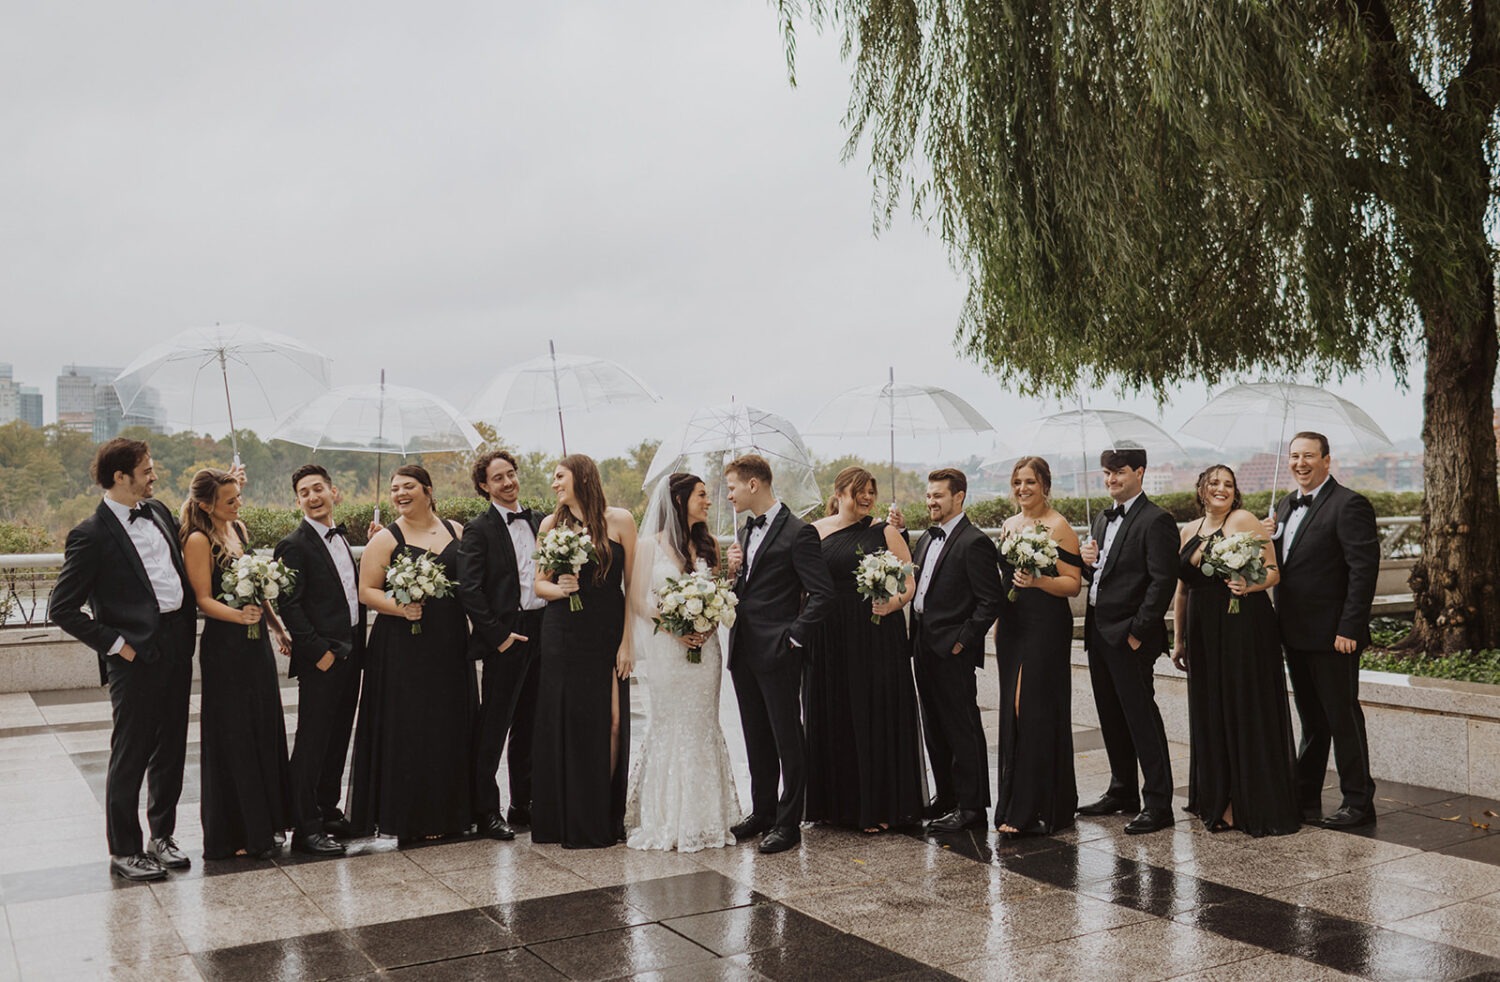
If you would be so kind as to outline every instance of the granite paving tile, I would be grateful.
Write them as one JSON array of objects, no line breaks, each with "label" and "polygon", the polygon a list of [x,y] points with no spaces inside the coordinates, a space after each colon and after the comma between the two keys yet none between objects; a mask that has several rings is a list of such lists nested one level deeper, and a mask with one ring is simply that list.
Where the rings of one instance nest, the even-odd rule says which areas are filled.
[{"label": "granite paving tile", "polygon": [[435,878],[471,904],[478,906],[501,903],[508,903],[539,897],[590,890],[593,884],[574,873],[538,857],[532,862],[515,865],[500,864],[446,871],[434,874]]},{"label": "granite paving tile", "polygon": [[1458,946],[1473,951],[1500,958],[1500,908],[1471,902],[1460,902],[1393,922],[1392,930],[1433,941]]},{"label": "granite paving tile", "polygon": [[307,897],[296,897],[254,907],[185,908],[169,916],[191,953],[232,947],[332,931],[336,925]]},{"label": "granite paving tile", "polygon": [[764,899],[747,886],[713,871],[701,870],[697,872],[635,882],[604,889],[605,894],[613,896],[643,912],[653,921],[748,905]]},{"label": "granite paving tile", "polygon": [[858,938],[842,936],[816,945],[775,947],[733,956],[730,960],[774,982],[826,982],[830,979],[852,982],[895,977],[903,973],[923,971],[927,966]]},{"label": "granite paving tile", "polygon": [[77,922],[60,921],[49,934],[16,937],[13,942],[15,959],[23,978],[44,978],[56,974],[88,972],[106,974],[112,966],[135,965],[185,954],[187,949],[183,940],[170,924],[151,922],[139,925],[122,921],[106,926],[80,927]]},{"label": "granite paving tile", "polygon": [[1381,982],[1439,982],[1472,978],[1478,975],[1500,978],[1500,960],[1470,950],[1392,930],[1377,928],[1370,931],[1338,934],[1315,938],[1290,950],[1290,954],[1342,971]]},{"label": "granite paving tile", "polygon": [[1431,893],[1446,895],[1458,900],[1465,900],[1493,892],[1500,880],[1492,866],[1484,863],[1436,852],[1428,852],[1391,861],[1366,868],[1360,873],[1382,880],[1388,880]]},{"label": "granite paving tile", "polygon": [[664,925],[720,956],[730,956],[772,947],[792,945],[811,945],[840,936],[841,931],[778,902],[708,912],[665,920]]},{"label": "granite paving tile", "polygon": [[652,919],[640,910],[630,905],[621,896],[602,887],[578,892],[522,900],[485,908],[484,913],[523,944],[529,945],[554,940],[614,930],[646,923]]},{"label": "granite paving tile", "polygon": [[1402,919],[1451,905],[1459,900],[1454,895],[1433,893],[1393,880],[1356,873],[1349,873],[1270,893],[1269,898],[1318,909],[1342,917],[1367,923],[1387,926]]},{"label": "granite paving tile", "polygon": [[478,954],[521,946],[521,942],[514,934],[478,910],[460,910],[454,912],[381,923],[348,930],[348,937],[378,968],[387,969]]},{"label": "granite paving tile", "polygon": [[606,979],[715,960],[712,952],[659,924],[645,924],[632,927],[529,945],[527,949],[570,978],[580,981]]},{"label": "granite paving tile", "polygon": [[531,952],[518,948],[391,970],[369,978],[369,982],[380,980],[399,980],[403,982],[492,982],[496,980],[516,980],[520,982],[563,982],[568,978]]},{"label": "granite paving tile", "polygon": [[331,979],[344,978],[370,972],[372,963],[343,932],[324,932],[302,936],[194,953],[194,960],[206,982],[299,982],[304,979]]},{"label": "granite paving tile", "polygon": [[424,873],[422,878],[371,883],[354,887],[339,887],[329,890],[307,890],[306,895],[337,927],[346,928],[379,923],[387,921],[469,909],[472,904],[440,882]]}]

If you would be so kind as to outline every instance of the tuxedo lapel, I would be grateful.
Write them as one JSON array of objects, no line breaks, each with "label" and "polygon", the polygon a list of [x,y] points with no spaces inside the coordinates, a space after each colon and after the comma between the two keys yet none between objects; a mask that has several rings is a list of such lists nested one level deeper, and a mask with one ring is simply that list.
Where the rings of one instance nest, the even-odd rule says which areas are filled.
[{"label": "tuxedo lapel", "polygon": [[757,551],[757,558],[762,558],[767,554],[769,547],[789,521],[790,513],[784,503],[770,523]]},{"label": "tuxedo lapel", "polygon": [[958,520],[951,532],[946,537],[942,548],[939,553],[929,579],[928,592],[930,593],[946,560],[957,548],[959,541],[971,526],[966,514]]},{"label": "tuxedo lapel", "polygon": [[318,556],[328,575],[337,583],[340,579],[339,571],[330,554],[325,539],[312,524],[304,520],[299,531],[305,540],[304,547],[314,555]]},{"label": "tuxedo lapel", "polygon": [[921,569],[925,568],[926,558],[932,542],[932,537],[925,531],[918,541],[917,547],[913,554],[913,561],[920,575]]},{"label": "tuxedo lapel", "polygon": [[127,562],[134,571],[143,587],[154,596],[154,591],[143,562],[133,542],[123,526],[106,504],[101,501],[96,512],[97,520],[108,535],[112,536],[120,550],[124,553]]},{"label": "tuxedo lapel", "polygon": [[[1293,538],[1290,551],[1300,553],[1300,546],[1316,518],[1333,492],[1338,486],[1336,481],[1329,477],[1323,488],[1314,496],[1312,502],[1306,506],[1306,511]],[[1286,557],[1288,561],[1292,558],[1289,553]]]},{"label": "tuxedo lapel", "polygon": [[1140,515],[1149,499],[1143,494],[1138,502],[1130,507],[1122,519],[1120,527],[1103,565],[1100,569],[1098,575],[1102,577],[1115,563],[1121,551],[1126,537],[1136,519]]}]

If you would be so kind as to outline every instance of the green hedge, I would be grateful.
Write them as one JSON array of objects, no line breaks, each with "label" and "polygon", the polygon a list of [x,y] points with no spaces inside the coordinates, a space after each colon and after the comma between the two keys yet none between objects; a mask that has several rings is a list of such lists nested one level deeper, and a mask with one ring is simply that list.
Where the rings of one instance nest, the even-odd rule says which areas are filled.
[{"label": "green hedge", "polygon": [[13,554],[44,553],[53,551],[55,546],[49,533],[44,529],[20,523],[0,521],[0,554]]}]

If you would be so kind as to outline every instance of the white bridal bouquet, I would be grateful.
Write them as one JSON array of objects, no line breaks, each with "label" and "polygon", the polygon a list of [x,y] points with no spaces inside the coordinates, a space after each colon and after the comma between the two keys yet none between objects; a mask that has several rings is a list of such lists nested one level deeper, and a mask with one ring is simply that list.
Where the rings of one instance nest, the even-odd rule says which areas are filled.
[{"label": "white bridal bouquet", "polygon": [[[1048,526],[1038,521],[1033,527],[1010,532],[1003,539],[1000,547],[1002,556],[1017,571],[1024,571],[1034,576],[1040,573],[1055,573],[1059,557],[1057,543],[1052,539]],[[1007,594],[1007,599],[1013,603],[1019,595],[1013,584]]]},{"label": "white bridal bouquet", "polygon": [[[670,577],[655,591],[660,614],[652,618],[655,633],[663,630],[678,637],[715,630],[719,625],[734,627],[738,599],[727,581],[712,574],[701,559],[693,571],[678,577]],[[687,661],[696,664],[701,663],[701,648],[688,648]]]},{"label": "white bridal bouquet", "polygon": [[[914,574],[916,566],[909,562],[904,562],[888,550],[882,550],[874,553],[863,555],[854,571],[857,593],[874,603],[886,601],[898,596],[904,591],[908,578]],[[871,613],[871,624],[881,624],[881,615]]]},{"label": "white bridal bouquet", "polygon": [[[385,571],[386,594],[402,605],[419,604],[429,599],[448,597],[454,595],[454,585],[442,568],[429,553],[425,552],[418,556],[407,550],[394,558]],[[421,621],[412,621],[410,632],[414,635],[422,633]]]},{"label": "white bridal bouquet", "polygon": [[[560,526],[554,528],[542,539],[534,556],[540,569],[555,575],[568,574],[576,576],[589,561],[597,559],[597,552],[587,531],[580,531]],[[583,606],[581,598],[575,593],[569,596],[569,611],[580,611]]]},{"label": "white bridal bouquet", "polygon": [[[274,601],[292,586],[296,574],[280,561],[247,551],[224,568],[221,579],[222,592],[219,599],[228,606],[238,609],[248,606],[263,606]],[[260,639],[260,623],[248,625],[247,634],[248,639]]]},{"label": "white bridal bouquet", "polygon": [[[1206,576],[1222,578],[1226,580],[1239,579],[1251,585],[1263,583],[1268,576],[1263,554],[1267,540],[1254,532],[1246,531],[1216,538],[1207,548],[1202,558],[1200,569]],[[1239,613],[1241,608],[1240,597],[1232,595],[1228,608],[1229,613]]]}]

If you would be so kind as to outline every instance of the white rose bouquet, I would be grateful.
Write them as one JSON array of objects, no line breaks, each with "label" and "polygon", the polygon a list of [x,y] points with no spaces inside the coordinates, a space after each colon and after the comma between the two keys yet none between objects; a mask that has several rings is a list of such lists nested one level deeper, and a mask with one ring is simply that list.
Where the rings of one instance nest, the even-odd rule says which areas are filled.
[{"label": "white rose bouquet", "polygon": [[[393,558],[385,572],[386,594],[401,605],[420,604],[427,600],[452,596],[455,591],[454,585],[432,555],[425,552],[418,556],[408,550]],[[422,633],[421,621],[412,621],[411,634],[416,635]]]},{"label": "white rose bouquet", "polygon": [[[911,562],[904,562],[888,550],[883,549],[874,553],[863,555],[854,571],[857,594],[875,603],[888,601],[900,595],[905,589],[908,578],[914,575],[916,567]],[[881,615],[871,613],[871,624],[881,624]]]},{"label": "white rose bouquet", "polygon": [[[1058,548],[1047,526],[1038,521],[1033,527],[1012,531],[1006,534],[1000,545],[1001,555],[1016,571],[1024,571],[1034,576],[1040,573],[1055,574],[1059,557]],[[1007,599],[1013,603],[1019,595],[1013,584],[1007,594]]]},{"label": "white rose bouquet", "polygon": [[[292,587],[296,574],[280,561],[247,551],[223,569],[221,579],[222,593],[218,599],[232,608],[238,609],[248,606],[264,606],[273,602],[283,593]],[[247,638],[257,639],[261,638],[260,623],[247,626]]]},{"label": "white rose bouquet", "polygon": [[[554,528],[542,539],[534,556],[539,568],[553,575],[567,574],[576,576],[587,563],[598,559],[595,546],[587,532],[559,526]],[[569,611],[580,611],[583,607],[581,598],[575,593],[569,596]]]},{"label": "white rose bouquet", "polygon": [[[1216,538],[1206,549],[1199,568],[1206,576],[1223,578],[1227,581],[1238,579],[1255,586],[1266,581],[1267,573],[1263,550],[1267,543],[1266,539],[1250,530]],[[1229,613],[1238,614],[1241,608],[1240,597],[1232,595],[1228,608]]]},{"label": "white rose bouquet", "polygon": [[[719,626],[734,627],[738,599],[727,580],[717,577],[709,571],[705,563],[699,560],[693,572],[677,577],[669,577],[655,592],[660,613],[652,618],[655,633],[665,630],[674,636],[681,637],[715,630]],[[687,661],[696,664],[701,663],[701,648],[688,648]]]}]

